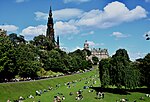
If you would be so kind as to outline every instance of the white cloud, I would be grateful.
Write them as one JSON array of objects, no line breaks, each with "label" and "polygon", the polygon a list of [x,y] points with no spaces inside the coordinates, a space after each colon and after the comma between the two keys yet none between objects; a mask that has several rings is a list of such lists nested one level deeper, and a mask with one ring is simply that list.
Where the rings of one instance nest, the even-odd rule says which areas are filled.
[{"label": "white cloud", "polygon": [[64,34],[62,35],[67,34],[78,34],[80,32],[77,27],[73,24],[71,23],[73,22],[65,22],[59,21],[57,22],[56,22],[54,26],[56,35],[60,35]]},{"label": "white cloud", "polygon": [[64,0],[64,3],[74,2],[78,3],[87,2],[92,1],[90,0]]},{"label": "white cloud", "polygon": [[33,13],[36,15],[35,19],[38,20],[47,20],[48,18],[48,14],[47,13],[39,12],[40,11]]},{"label": "white cloud", "polygon": [[54,14],[54,18],[57,20],[66,20],[74,18],[79,16],[84,12],[82,10],[74,8],[67,8],[65,9],[57,10],[53,12]]},{"label": "white cloud", "polygon": [[19,28],[17,26],[13,25],[0,25],[0,28],[6,30],[8,32],[16,32]]},{"label": "white cloud", "polygon": [[150,31],[149,31],[144,34],[148,34],[150,37]]},{"label": "white cloud", "polygon": [[145,0],[145,2],[150,2],[150,0]]},{"label": "white cloud", "polygon": [[[78,34],[79,32],[79,31],[76,26],[72,25],[71,24],[67,22],[63,22],[59,21],[60,22],[56,22],[54,26],[54,29],[55,35],[59,35],[72,34]],[[47,26],[45,25],[39,25],[37,26],[30,26],[22,30],[22,32],[20,34],[26,37],[28,39],[26,40],[30,40],[34,37],[42,34],[45,35],[46,34]]]},{"label": "white cloud", "polygon": [[46,25],[40,25],[36,26],[30,26],[22,30],[21,35],[26,36],[24,37],[29,38],[30,36],[30,40],[34,37],[39,35],[43,35],[41,34],[45,35],[46,33]]},{"label": "white cloud", "polygon": [[93,31],[92,31],[85,33],[81,34],[81,36],[85,36],[92,35],[96,32]]},{"label": "white cloud", "polygon": [[[107,28],[115,26],[125,22],[129,22],[141,19],[147,17],[147,13],[145,9],[140,6],[138,6],[130,11],[123,3],[116,1],[111,3],[110,3],[102,10],[93,10],[86,12],[83,11],[83,10],[72,8],[68,8],[60,10],[53,11],[54,16],[54,20],[56,20],[55,29],[56,33],[59,34],[76,34],[80,32],[82,30],[87,29],[87,27],[94,28]],[[47,20],[48,16],[48,14],[40,12],[37,12],[35,13],[37,21],[38,20]],[[121,37],[123,37],[122,35]]]},{"label": "white cloud", "polygon": [[137,52],[130,52],[132,53],[129,52],[130,59],[133,61],[137,60],[135,59],[144,58],[145,57],[147,53]]},{"label": "white cloud", "polygon": [[147,13],[145,9],[140,6],[138,6],[134,9],[130,10],[122,3],[117,1],[111,3],[109,3],[106,7],[105,6],[103,11],[101,10],[92,10],[88,12],[85,12],[78,21],[78,26],[87,26],[91,27],[92,26],[96,26],[100,28],[106,28],[121,24],[121,23],[128,22],[140,19],[147,17]]},{"label": "white cloud", "polygon": [[111,36],[115,36],[117,38],[125,38],[130,36],[128,35],[126,35],[120,32],[113,32]]},{"label": "white cloud", "polygon": [[[82,10],[74,8],[64,8],[66,9],[57,10],[53,11],[53,16],[55,17],[52,17],[56,20],[67,20],[75,18],[81,15],[83,12]],[[47,20],[48,18],[48,13],[39,12],[35,12],[36,18],[36,20]]]},{"label": "white cloud", "polygon": [[[73,8],[69,8],[58,10],[53,11],[53,14],[55,22],[54,26],[55,32],[56,35],[69,34],[78,34],[82,31],[85,31],[85,29],[91,28],[107,28],[115,26],[125,22],[129,22],[145,18],[147,17],[147,13],[145,9],[140,6],[136,6],[136,8],[129,10],[123,3],[116,1],[111,3],[110,3],[102,10],[98,10],[100,9],[94,10],[96,9],[86,12],[82,11],[84,10]],[[29,35],[28,36],[32,34],[32,36],[34,35],[45,34],[46,30],[46,25],[40,25],[35,27],[31,26],[26,28],[22,31],[22,34],[27,35]],[[39,12],[35,12],[36,18],[38,20],[47,20],[48,16],[48,14],[47,13]],[[128,35],[123,34],[119,32],[115,32],[114,31],[113,36],[115,36],[118,38],[124,37],[128,37]],[[95,32],[93,31],[87,34],[92,34]]]},{"label": "white cloud", "polygon": [[73,52],[78,49],[83,50],[83,49],[84,48],[77,46],[71,50],[69,51],[72,52]]},{"label": "white cloud", "polygon": [[105,44],[103,43],[96,43],[92,41],[88,41],[86,42],[90,45],[88,46],[94,47],[99,46],[103,46]]},{"label": "white cloud", "polygon": [[28,1],[29,0],[16,0],[17,3],[20,3]]}]

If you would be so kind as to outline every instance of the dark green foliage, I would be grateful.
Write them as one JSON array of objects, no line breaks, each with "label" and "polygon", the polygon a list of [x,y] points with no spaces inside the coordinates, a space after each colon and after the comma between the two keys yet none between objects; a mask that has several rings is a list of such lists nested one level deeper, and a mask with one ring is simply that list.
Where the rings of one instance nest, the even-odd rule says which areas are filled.
[{"label": "dark green foliage", "polygon": [[140,80],[141,78],[140,82],[141,80],[141,85],[147,85],[145,86],[150,87],[150,80],[149,82],[150,78],[150,53],[149,53],[142,59],[137,59],[137,63],[139,70],[140,68],[141,76]]},{"label": "dark green foliage", "polygon": [[99,68],[100,70],[99,75],[100,73],[101,86],[104,87],[108,87],[109,86],[111,81],[110,78],[110,74],[109,74],[111,66],[110,61],[110,59],[102,59],[99,64]]},{"label": "dark green foliage", "polygon": [[99,66],[100,70],[100,77],[102,84],[103,87],[110,85],[114,85],[118,87],[116,88],[122,88],[124,86],[126,88],[128,88],[132,89],[137,87],[138,86],[139,86],[140,73],[135,63],[132,63],[129,59],[129,57],[126,50],[124,49],[120,49],[118,50],[117,50],[115,55],[112,56],[112,58],[103,60],[101,61]]},{"label": "dark green foliage", "polygon": [[16,62],[15,55],[15,50],[14,50],[12,42],[7,38],[9,37],[0,37],[0,81],[4,81],[4,79],[8,79],[9,80],[15,76],[16,67],[15,66]]},{"label": "dark green foliage", "polygon": [[5,37],[5,36],[0,37],[0,81],[4,81],[5,79],[10,80],[14,78],[15,78],[16,75],[20,77],[25,78],[29,77],[33,79],[37,77],[38,75],[38,73],[36,73],[42,69],[43,69],[46,71],[50,71],[68,73],[77,71],[91,68],[91,63],[90,63],[84,59],[86,59],[86,52],[81,50],[77,50],[69,54],[59,49],[55,48],[53,43],[49,41],[49,39],[43,35],[40,35],[34,38],[34,39],[27,43],[26,42],[23,36],[17,36],[17,34],[13,33],[8,36]]},{"label": "dark green foliage", "polygon": [[49,40],[48,38],[43,35],[39,35],[39,36],[34,37],[33,41],[30,42],[34,43],[32,44],[40,48],[41,49],[45,50],[49,50],[49,51],[53,49],[54,48],[54,44],[50,41]]},{"label": "dark green foliage", "polygon": [[100,61],[99,60],[98,58],[94,56],[95,57],[92,57],[93,64],[96,65],[98,65],[96,64]]},{"label": "dark green foliage", "polygon": [[41,68],[40,63],[38,60],[38,56],[35,52],[34,54],[34,46],[29,44],[20,44],[16,49],[17,53],[16,58],[17,56],[17,64],[18,74],[22,77],[29,77],[33,78],[37,76],[36,72],[40,69],[38,68]]},{"label": "dark green foliage", "polygon": [[10,35],[9,33],[9,38],[13,44],[15,46],[16,46],[21,43],[26,43],[25,38],[24,40],[24,36],[21,35],[19,36],[16,35],[18,34],[12,33]]},{"label": "dark green foliage", "polygon": [[71,69],[73,69],[70,71],[78,71],[79,69],[84,70],[85,69],[89,69],[90,66],[91,68],[91,63],[88,61],[86,61],[86,52],[83,50],[76,49],[78,50],[75,51],[68,54],[73,58],[71,59],[72,65],[71,63],[72,67]]},{"label": "dark green foliage", "polygon": [[86,49],[82,50],[87,53],[85,54],[88,56],[92,55],[91,54],[91,51]]}]

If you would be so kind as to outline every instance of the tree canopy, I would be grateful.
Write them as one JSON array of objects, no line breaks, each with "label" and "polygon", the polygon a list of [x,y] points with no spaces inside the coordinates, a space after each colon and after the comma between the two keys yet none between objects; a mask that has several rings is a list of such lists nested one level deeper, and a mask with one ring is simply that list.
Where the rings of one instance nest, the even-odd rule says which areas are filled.
[{"label": "tree canopy", "polygon": [[139,87],[139,79],[140,73],[135,63],[130,61],[129,57],[126,50],[124,49],[120,49],[118,50],[117,50],[115,54],[109,59],[101,60],[99,65],[100,71],[100,78],[102,86],[103,87],[107,87],[109,85],[114,85],[119,88],[122,88],[124,86],[126,88],[131,88],[129,89],[136,88],[138,85]]},{"label": "tree canopy", "polygon": [[88,61],[86,61],[86,55],[85,51],[79,49],[73,52],[68,54],[60,49],[54,47],[53,43],[46,37],[43,35],[41,35],[34,37],[34,39],[28,42],[24,39],[24,36],[15,34],[16,33],[13,33],[8,36],[0,36],[0,81],[10,80],[16,77],[17,76],[24,78],[28,78],[29,77],[33,79],[37,77],[38,77],[40,71],[49,71],[66,73],[75,72],[81,70],[92,68],[91,63]]}]

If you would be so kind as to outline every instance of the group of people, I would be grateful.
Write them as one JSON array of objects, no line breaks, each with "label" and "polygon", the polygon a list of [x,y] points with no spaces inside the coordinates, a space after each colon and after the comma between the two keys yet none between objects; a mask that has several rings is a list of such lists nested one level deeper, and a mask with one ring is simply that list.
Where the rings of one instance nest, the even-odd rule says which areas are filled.
[{"label": "group of people", "polygon": [[[66,81],[63,85],[61,82],[61,84],[59,83],[55,85],[57,86],[53,88],[53,87],[48,86],[48,88],[43,90],[39,89],[41,90],[36,90],[35,93],[35,95],[30,95],[26,98],[33,98],[33,100],[36,96],[40,96],[44,93],[52,90],[56,90],[60,88],[62,86],[68,86],[66,87],[68,90],[72,90],[71,89],[76,87],[76,84],[82,81],[85,81],[85,86],[83,86],[84,91],[85,90],[88,89],[93,85],[91,84],[96,84],[96,80],[95,82],[94,78],[90,77],[90,79],[88,78],[84,78],[71,81],[67,82]],[[82,92],[84,92],[80,89],[76,92],[72,92],[68,93],[70,96],[75,95],[75,100],[83,100],[83,96]],[[53,102],[60,102],[66,99],[66,97],[62,94],[58,94],[54,96]],[[16,102],[20,102],[18,100],[22,100],[20,97]],[[93,89],[90,89],[91,92],[93,92]],[[12,102],[9,100],[7,100],[7,102]],[[91,85],[88,86],[89,82]],[[38,102],[40,102],[39,100]]]},{"label": "group of people", "polygon": [[58,96],[54,96],[54,101],[52,102],[61,102],[61,100],[65,100],[65,96],[62,96],[62,99],[61,97],[57,95]]},{"label": "group of people", "polygon": [[82,90],[81,90],[77,91],[76,101],[77,100],[82,100],[83,99]]}]

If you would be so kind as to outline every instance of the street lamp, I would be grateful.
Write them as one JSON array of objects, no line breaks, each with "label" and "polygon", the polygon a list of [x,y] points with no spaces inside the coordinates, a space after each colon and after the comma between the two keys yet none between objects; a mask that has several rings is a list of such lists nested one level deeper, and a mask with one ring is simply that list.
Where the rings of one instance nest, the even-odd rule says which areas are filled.
[{"label": "street lamp", "polygon": [[150,40],[150,34],[146,34],[145,37],[146,35],[146,40]]}]

